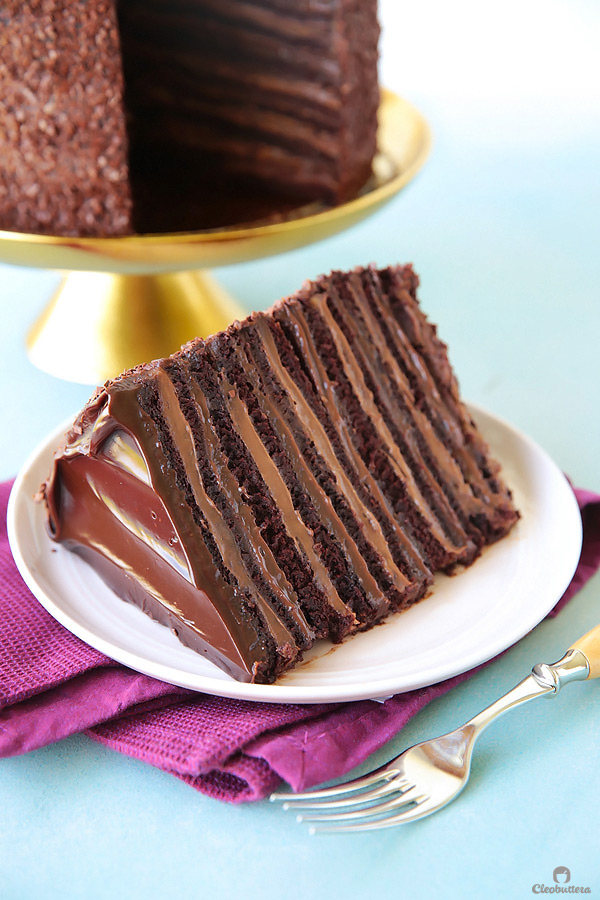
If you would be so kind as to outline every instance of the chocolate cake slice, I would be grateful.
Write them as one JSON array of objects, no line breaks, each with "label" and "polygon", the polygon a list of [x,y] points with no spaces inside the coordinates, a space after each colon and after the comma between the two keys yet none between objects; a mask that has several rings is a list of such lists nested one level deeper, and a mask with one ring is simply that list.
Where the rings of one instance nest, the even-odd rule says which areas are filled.
[{"label": "chocolate cake slice", "polygon": [[352,197],[369,179],[375,148],[378,102],[377,57],[379,31],[376,0],[152,0],[93,0],[72,4],[66,0],[6,1],[0,11],[4,47],[0,64],[0,150],[0,228],[63,235],[100,236],[213,228],[272,217],[313,201],[334,204]]},{"label": "chocolate cake slice", "polygon": [[505,535],[519,518],[508,489],[460,398],[444,345],[416,300],[417,278],[410,266],[377,270],[373,267],[323,276],[268,311],[255,314],[206,340],[194,340],[173,356],[133,369],[99,389],[76,421],[43,489],[52,537],[85,558],[117,593],[174,630],[180,639],[238,679],[269,683],[296,664],[316,639],[329,638],[336,642],[412,605],[429,591],[435,572],[472,564],[484,547]]}]

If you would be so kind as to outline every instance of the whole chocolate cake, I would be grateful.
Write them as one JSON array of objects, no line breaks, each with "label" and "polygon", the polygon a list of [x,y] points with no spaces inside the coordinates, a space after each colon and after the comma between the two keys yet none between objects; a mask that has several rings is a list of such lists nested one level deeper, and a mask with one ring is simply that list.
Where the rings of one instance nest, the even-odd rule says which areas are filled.
[{"label": "whole chocolate cake", "polygon": [[495,461],[461,401],[445,348],[416,300],[417,277],[409,266],[377,270],[373,267],[321,277],[265,313],[257,313],[205,341],[195,340],[171,357],[133,369],[100,388],[77,419],[43,489],[52,537],[83,556],[117,592],[175,631],[181,641],[202,653],[237,679],[270,682],[295,665],[317,638],[339,640],[409,606],[426,594],[437,571],[471,564],[484,546],[504,536],[519,518]]},{"label": "whole chocolate cake", "polygon": [[377,0],[90,0],[84,4],[60,0],[7,0],[0,9],[3,51],[0,60],[0,228],[63,235],[99,236],[209,228],[253,220],[312,201],[337,203],[353,195],[367,181],[375,149],[377,102]]}]

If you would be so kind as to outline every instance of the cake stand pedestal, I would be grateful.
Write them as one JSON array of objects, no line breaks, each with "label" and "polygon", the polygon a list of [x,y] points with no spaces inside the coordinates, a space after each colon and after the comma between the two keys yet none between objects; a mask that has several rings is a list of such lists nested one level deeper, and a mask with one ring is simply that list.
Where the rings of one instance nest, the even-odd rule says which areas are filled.
[{"label": "cake stand pedestal", "polygon": [[32,362],[44,371],[70,381],[96,385],[137,364],[171,354],[192,337],[214,334],[247,312],[232,299],[206,269],[263,258],[304,246],[341,232],[374,213],[412,180],[426,160],[430,146],[430,133],[426,121],[411,104],[389,91],[383,91],[379,113],[378,150],[370,181],[356,198],[335,207],[305,207],[276,221],[192,233],[137,235],[115,238],[73,238],[0,231],[0,260],[10,264],[65,270],[69,273],[28,336],[27,347]]},{"label": "cake stand pedestal", "polygon": [[168,355],[194,336],[206,336],[220,330],[235,319],[243,317],[244,312],[209,272],[195,271],[150,274],[122,274],[111,272],[75,271],[66,276],[49,304],[29,332],[27,346],[30,359],[37,367],[57,377],[82,383],[97,384],[141,362]]}]

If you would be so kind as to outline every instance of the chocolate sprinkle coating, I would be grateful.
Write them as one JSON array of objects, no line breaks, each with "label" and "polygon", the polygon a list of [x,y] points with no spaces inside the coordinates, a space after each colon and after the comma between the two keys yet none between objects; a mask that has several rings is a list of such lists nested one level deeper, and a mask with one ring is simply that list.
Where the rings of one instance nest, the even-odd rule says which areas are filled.
[{"label": "chocolate sprinkle coating", "polygon": [[122,109],[123,77],[114,4],[103,0],[74,4],[66,0],[7,0],[0,7],[2,50],[0,61],[0,227],[11,230],[62,235],[118,235],[131,231],[131,196],[128,177],[127,140]]}]

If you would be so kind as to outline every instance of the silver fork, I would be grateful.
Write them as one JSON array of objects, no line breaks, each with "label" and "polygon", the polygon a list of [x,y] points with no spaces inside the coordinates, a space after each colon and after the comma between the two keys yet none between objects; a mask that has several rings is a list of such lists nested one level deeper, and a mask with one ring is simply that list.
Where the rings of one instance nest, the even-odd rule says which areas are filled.
[{"label": "silver fork", "polygon": [[538,664],[533,667],[531,674],[505,695],[456,730],[437,738],[414,745],[393,760],[363,777],[329,788],[296,794],[272,793],[270,801],[283,801],[283,809],[310,810],[297,816],[297,820],[311,823],[310,833],[363,831],[385,828],[413,821],[436,812],[454,799],[466,785],[469,776],[472,753],[476,739],[493,720],[518,705],[542,695],[555,695],[564,685],[574,681],[600,677],[600,624],[570,647],[562,659],[552,665]]}]

